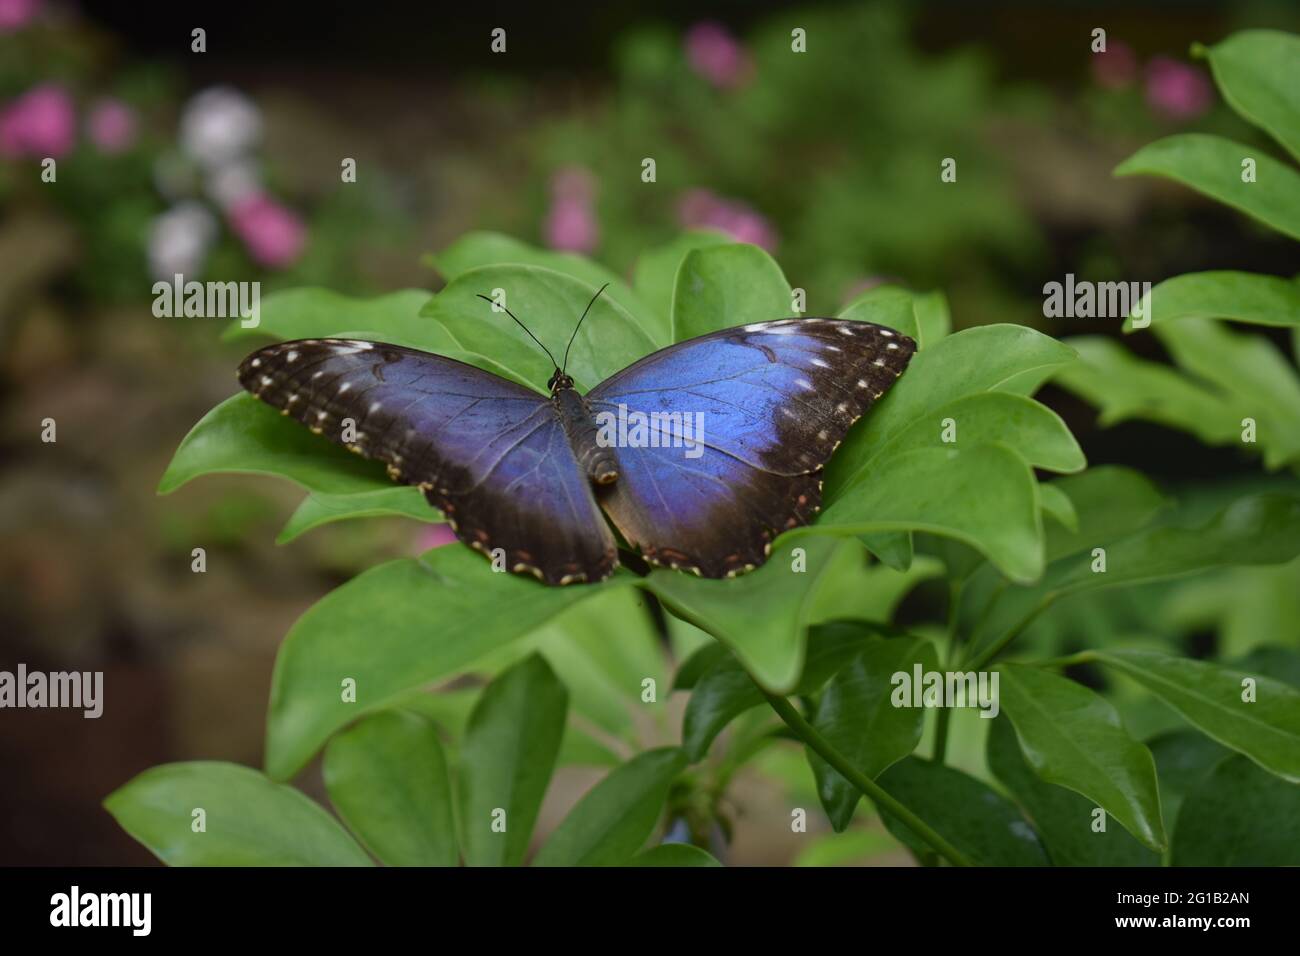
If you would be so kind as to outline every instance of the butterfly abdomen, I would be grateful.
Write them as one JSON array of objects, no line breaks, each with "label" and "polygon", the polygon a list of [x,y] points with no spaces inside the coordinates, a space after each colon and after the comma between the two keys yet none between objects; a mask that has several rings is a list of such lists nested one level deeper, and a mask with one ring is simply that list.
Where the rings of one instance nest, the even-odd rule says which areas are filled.
[{"label": "butterfly abdomen", "polygon": [[610,485],[618,479],[618,461],[613,449],[600,443],[598,425],[588,405],[575,389],[559,388],[552,398],[573,452],[585,474],[597,485]]}]

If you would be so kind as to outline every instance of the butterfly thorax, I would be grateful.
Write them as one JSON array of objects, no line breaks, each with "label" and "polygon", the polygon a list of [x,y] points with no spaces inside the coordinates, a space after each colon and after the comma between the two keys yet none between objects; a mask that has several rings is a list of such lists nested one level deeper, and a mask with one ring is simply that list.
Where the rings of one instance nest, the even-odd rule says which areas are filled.
[{"label": "butterfly thorax", "polygon": [[572,379],[555,382],[552,392],[552,403],[560,419],[571,448],[585,474],[597,485],[610,485],[618,479],[618,462],[613,449],[601,444],[599,440],[599,428],[586,401],[572,386]]}]

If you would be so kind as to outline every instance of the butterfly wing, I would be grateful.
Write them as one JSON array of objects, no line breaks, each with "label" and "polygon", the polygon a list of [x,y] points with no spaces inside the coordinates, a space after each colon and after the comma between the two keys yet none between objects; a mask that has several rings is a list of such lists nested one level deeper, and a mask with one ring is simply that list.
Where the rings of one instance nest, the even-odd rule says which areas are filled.
[{"label": "butterfly wing", "polygon": [[452,359],[387,344],[333,339],[282,342],[255,352],[240,365],[239,378],[246,390],[322,435],[366,457],[385,462],[393,479],[419,486],[431,503],[442,510],[460,540],[487,554],[503,548],[506,568],[555,584],[602,580],[616,565],[616,545],[573,454],[552,402],[527,388]]},{"label": "butterfly wing", "polygon": [[670,346],[639,361],[593,389],[586,399],[599,422],[649,420],[648,433],[658,435],[658,442],[633,442],[633,426],[618,434],[619,479],[597,490],[599,502],[626,538],[655,564],[691,569],[706,577],[726,577],[764,563],[773,539],[783,531],[810,521],[821,505],[822,468],[850,428],[902,373],[915,350],[915,342],[898,332],[866,322],[810,318],[758,323],[720,331]]}]

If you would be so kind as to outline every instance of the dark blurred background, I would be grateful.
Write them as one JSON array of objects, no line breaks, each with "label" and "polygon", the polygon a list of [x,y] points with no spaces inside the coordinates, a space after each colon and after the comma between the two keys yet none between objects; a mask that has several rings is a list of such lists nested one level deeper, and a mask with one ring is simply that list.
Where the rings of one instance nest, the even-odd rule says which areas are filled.
[{"label": "dark blurred background", "polygon": [[[1016,321],[1060,335],[1102,331],[1095,323],[1043,319],[1042,284],[1074,274],[1142,282],[1213,267],[1294,273],[1294,246],[1186,190],[1150,179],[1112,179],[1111,169],[1142,144],[1174,131],[1201,130],[1262,142],[1228,110],[1189,48],[1245,27],[1297,28],[1295,3],[840,3],[466,4],[453,13],[431,3],[70,3],[0,0],[0,668],[103,670],[110,696],[97,722],[72,711],[0,711],[0,864],[150,863],[98,804],[107,793],[150,765],[183,758],[260,763],[264,712],[276,646],[294,618],[326,591],[382,557],[418,550],[420,529],[389,521],[334,524],[278,549],[272,541],[298,494],[275,481],[207,478],[163,499],[153,493],[176,444],[207,409],[233,392],[240,350],[220,343],[220,323],[155,318],[150,311],[152,279],[175,271],[263,281],[264,290],[314,284],[357,295],[441,285],[420,257],[472,229],[498,230],[532,244],[585,253],[626,274],[641,250],[688,227],[717,228],[770,249],[816,312],[833,312],[857,291],[886,279],[947,294],[956,327]],[[1092,408],[1051,387],[1043,397],[1067,418],[1093,464],[1124,461],[1165,483],[1254,473],[1254,462],[1141,422],[1099,431]],[[791,849],[744,836],[735,862],[788,862]],[[958,156],[960,190],[937,188],[938,162]],[[207,542],[208,572],[190,573],[192,542]],[[38,158],[59,156],[58,182],[40,183]],[[641,157],[658,159],[656,189],[639,183]],[[758,819],[773,797],[754,782],[749,817]],[[788,57],[792,28],[808,30],[808,54]],[[202,147],[215,141],[234,144],[220,167]],[[341,158],[357,159],[357,183],[340,183]],[[1107,30],[1108,54],[1090,53],[1093,28]],[[1128,344],[1146,358],[1162,357],[1151,337]],[[507,53],[489,52],[493,28],[506,29]],[[40,442],[44,418],[58,422],[58,443]],[[206,53],[191,52],[193,28],[206,30]]]}]

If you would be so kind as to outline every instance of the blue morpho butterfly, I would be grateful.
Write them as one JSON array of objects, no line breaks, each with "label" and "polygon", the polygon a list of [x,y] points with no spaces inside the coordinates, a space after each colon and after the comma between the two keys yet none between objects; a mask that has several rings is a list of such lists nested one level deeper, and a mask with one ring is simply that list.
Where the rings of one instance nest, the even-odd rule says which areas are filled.
[{"label": "blue morpho butterfly", "polygon": [[[339,339],[308,339],[280,343],[254,352],[239,366],[240,383],[258,398],[341,445],[387,464],[392,479],[415,485],[443,512],[459,540],[486,554],[503,550],[507,569],[556,585],[604,580],[618,564],[618,545],[600,510],[648,562],[715,578],[734,576],[764,563],[777,534],[810,521],[820,507],[823,467],[851,427],[903,372],[916,348],[911,338],[872,323],[824,318],[792,318],[734,327],[677,343],[648,355],[581,396],[561,363],[555,363],[548,396],[473,366],[434,354],[382,343]],[[623,442],[609,441],[611,416],[641,419],[641,442],[635,427],[622,430]],[[704,425],[688,442],[680,440],[692,421]]]}]

